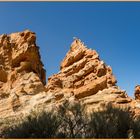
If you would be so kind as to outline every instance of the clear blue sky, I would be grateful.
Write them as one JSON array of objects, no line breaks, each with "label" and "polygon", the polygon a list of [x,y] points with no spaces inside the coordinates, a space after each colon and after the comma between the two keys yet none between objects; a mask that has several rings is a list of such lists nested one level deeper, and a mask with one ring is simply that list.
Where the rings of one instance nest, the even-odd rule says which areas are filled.
[{"label": "clear blue sky", "polygon": [[37,44],[40,48],[41,56],[47,72],[47,77],[59,71],[59,67],[60,63],[68,50],[75,36],[81,39],[88,47],[96,50],[100,54],[100,58],[113,68],[113,72],[117,79],[118,84],[121,88],[126,90],[129,96],[133,96],[134,89],[135,85],[140,84],[140,2],[0,2],[0,34],[21,31],[29,29],[37,33]]}]

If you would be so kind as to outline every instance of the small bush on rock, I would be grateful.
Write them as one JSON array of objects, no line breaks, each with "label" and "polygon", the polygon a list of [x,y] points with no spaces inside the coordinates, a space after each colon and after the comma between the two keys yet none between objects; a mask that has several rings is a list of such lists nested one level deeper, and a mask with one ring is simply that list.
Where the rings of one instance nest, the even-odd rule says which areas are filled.
[{"label": "small bush on rock", "polygon": [[79,103],[78,102],[73,104],[70,104],[70,102],[66,101],[59,107],[58,112],[58,116],[61,121],[61,123],[59,127],[59,132],[60,130],[58,137],[69,138],[84,138],[87,132],[86,131],[87,126],[86,115],[84,112],[84,107]]},{"label": "small bush on rock", "polygon": [[58,128],[59,124],[59,122],[56,115],[50,112],[41,111],[43,112],[32,111],[30,115],[26,117],[21,119],[17,124],[12,126],[9,128],[5,130],[4,130],[3,134],[5,138],[55,138],[56,132]]},{"label": "small bush on rock", "polygon": [[108,104],[103,110],[91,113],[90,119],[88,127],[89,127],[89,131],[88,135],[90,135],[87,137],[94,138],[128,138],[128,132],[131,128],[131,126],[132,118],[128,109],[123,110],[123,109],[118,108],[114,107],[110,104]]}]

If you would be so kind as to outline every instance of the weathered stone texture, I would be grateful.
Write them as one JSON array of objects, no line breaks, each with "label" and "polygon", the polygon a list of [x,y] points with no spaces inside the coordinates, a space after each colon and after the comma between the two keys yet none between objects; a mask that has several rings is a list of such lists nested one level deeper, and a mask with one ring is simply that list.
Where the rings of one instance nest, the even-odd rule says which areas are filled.
[{"label": "weathered stone texture", "polygon": [[21,98],[26,98],[27,102],[31,99],[26,95],[34,95],[42,91],[44,91],[44,86],[46,83],[46,78],[45,71],[43,67],[43,65],[40,59],[39,49],[36,45],[36,34],[28,30],[27,30],[23,32],[14,33],[7,35],[5,34],[0,36],[0,112],[1,116],[6,115],[10,115],[10,113],[13,113],[23,109],[24,112],[24,108],[26,101],[23,103],[24,100]]},{"label": "weathered stone texture", "polygon": [[[117,83],[115,76],[113,75],[111,67],[106,65],[102,60],[100,60],[98,53],[94,50],[88,49],[79,39],[75,39],[73,43],[71,45],[70,49],[61,63],[60,69],[59,73],[54,75],[49,78],[46,87],[49,92],[54,92],[52,93],[57,94],[59,92],[63,93],[63,98],[60,99],[63,100],[64,98],[68,99],[73,97],[73,100],[78,100],[80,101],[87,106],[88,106],[88,110],[95,109],[98,105],[100,108],[100,104],[107,103],[111,102],[119,106],[128,106],[132,99],[129,98],[126,93],[117,86],[116,85],[116,81]],[[68,97],[66,96],[69,95]]]},{"label": "weathered stone texture", "polygon": [[95,50],[89,49],[79,39],[75,39],[71,45],[70,49],[61,63],[60,68],[60,72],[49,77],[46,85],[46,78],[45,71],[42,64],[39,52],[39,48],[36,44],[36,35],[32,32],[28,30],[23,32],[13,33],[9,35],[4,34],[0,36],[0,118],[3,118],[11,116],[17,116],[20,114],[24,114],[29,113],[32,108],[39,106],[47,106],[43,109],[49,109],[50,107],[57,106],[62,103],[66,99],[72,102],[79,101],[84,104],[89,112],[93,109],[101,108],[105,104],[110,103],[110,102],[117,106],[126,108],[131,107],[135,112],[139,112],[140,105],[139,101],[140,97],[140,86],[137,86],[135,90],[135,96],[136,100],[132,99],[127,96],[126,92],[120,89],[116,84],[116,80],[114,75],[113,75],[111,67],[106,65],[99,57],[98,53]]}]

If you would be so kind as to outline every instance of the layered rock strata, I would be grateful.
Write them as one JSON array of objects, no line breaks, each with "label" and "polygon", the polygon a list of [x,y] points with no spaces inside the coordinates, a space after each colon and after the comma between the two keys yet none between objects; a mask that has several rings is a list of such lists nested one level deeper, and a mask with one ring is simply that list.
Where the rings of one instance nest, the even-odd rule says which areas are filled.
[{"label": "layered rock strata", "polygon": [[[129,102],[130,103],[132,99],[129,98],[126,93],[117,86],[116,85],[116,81],[117,83],[115,76],[113,75],[111,67],[106,65],[104,61],[100,60],[98,53],[94,50],[88,49],[79,39],[75,39],[73,43],[71,45],[70,49],[61,63],[60,69],[59,73],[52,76],[48,79],[48,82],[46,87],[48,92],[53,92],[56,97],[56,99],[62,100],[65,98],[76,100],[80,101],[84,104],[88,106],[88,108],[96,108],[102,104],[104,104],[110,102],[126,107],[130,106]],[[60,96],[58,96],[58,93],[60,93]]]},{"label": "layered rock strata", "polygon": [[[39,52],[39,48],[36,44],[36,34],[28,30],[27,30],[23,32],[13,33],[9,35],[1,35],[0,38],[0,118],[3,118],[13,116],[18,116],[22,114],[26,114],[30,112],[34,107],[39,107],[43,106],[47,110],[50,108],[58,106],[65,100],[68,100],[72,103],[78,101],[85,105],[87,110],[89,112],[93,109],[95,110],[110,102],[117,106],[127,108],[125,107],[129,107],[137,113],[140,107],[140,103],[137,101],[128,97],[126,93],[117,86],[115,76],[113,75],[111,67],[106,65],[99,57],[98,53],[95,50],[89,49],[79,39],[75,39],[71,45],[70,49],[61,63],[59,72],[48,78],[48,81],[46,85],[46,76],[45,71],[42,64]],[[139,89],[137,86],[136,91],[136,99],[140,98],[139,97]]]}]

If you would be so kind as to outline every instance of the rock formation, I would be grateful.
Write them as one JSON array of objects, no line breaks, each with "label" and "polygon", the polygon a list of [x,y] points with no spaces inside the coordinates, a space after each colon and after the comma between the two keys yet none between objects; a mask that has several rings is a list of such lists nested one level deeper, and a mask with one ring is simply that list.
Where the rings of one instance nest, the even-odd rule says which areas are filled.
[{"label": "rock formation", "polygon": [[[127,107],[129,106],[132,99],[129,98],[126,93],[117,86],[116,87],[116,82],[117,82],[114,75],[113,75],[111,67],[106,65],[103,61],[100,60],[98,53],[94,50],[88,49],[79,39],[75,39],[73,43],[72,43],[69,51],[66,55],[61,64],[59,73],[52,76],[48,79],[48,82],[46,87],[48,91],[53,93],[55,95],[56,99],[58,98],[62,100],[65,98],[82,101],[81,102],[89,107],[87,109],[100,107],[101,104],[104,104],[110,102],[117,104],[121,106]],[[58,93],[60,93],[61,96],[58,96]]]},{"label": "rock formation", "polygon": [[[36,44],[36,37],[34,32],[27,30],[23,32],[14,33],[9,35],[1,35],[0,38],[0,118],[3,118],[11,116],[17,116],[20,114],[25,114],[35,107],[45,105],[47,110],[50,107],[56,106],[62,103],[66,99],[72,102],[79,101],[86,106],[88,112],[92,110],[92,109],[96,109],[107,103],[111,102],[115,105],[122,107],[130,107],[134,109],[139,108],[139,103],[132,99],[128,97],[126,93],[117,86],[115,76],[113,75],[111,67],[106,65],[99,57],[98,53],[94,50],[88,49],[79,39],[75,39],[71,46],[69,51],[66,55],[61,64],[59,73],[52,76],[48,78],[48,81],[46,85],[46,77],[44,68],[40,58],[39,49]],[[136,86],[136,99],[139,99],[140,88]]]},{"label": "rock formation", "polygon": [[46,80],[45,71],[43,67],[43,65],[40,59],[39,49],[36,45],[35,40],[36,42],[36,38],[35,33],[29,31],[29,30],[25,30],[27,31],[17,33],[13,33],[9,35],[4,34],[0,36],[0,112],[1,116],[10,115],[11,113],[13,114],[22,108],[24,108],[26,103],[30,98],[31,94],[32,96],[42,91],[44,91],[44,85],[46,84]]},{"label": "rock formation", "polygon": [[136,99],[140,100],[140,85],[137,85],[135,88],[135,94],[134,92],[135,98]]}]

